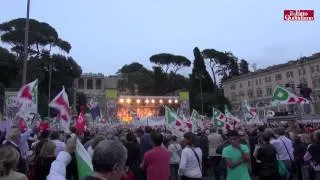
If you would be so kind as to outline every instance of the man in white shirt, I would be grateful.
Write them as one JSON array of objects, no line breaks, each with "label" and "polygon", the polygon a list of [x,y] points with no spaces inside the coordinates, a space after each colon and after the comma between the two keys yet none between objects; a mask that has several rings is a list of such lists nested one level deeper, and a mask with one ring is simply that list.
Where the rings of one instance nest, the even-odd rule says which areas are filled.
[{"label": "man in white shirt", "polygon": [[209,154],[210,160],[212,164],[215,176],[215,180],[220,180],[220,176],[221,174],[218,168],[221,161],[221,155],[217,154],[216,151],[219,146],[223,144],[223,140],[222,136],[218,133],[217,133],[215,128],[211,128],[213,129],[210,129],[210,135],[208,136],[209,146]]},{"label": "man in white shirt", "polygon": [[283,128],[279,128],[275,130],[275,131],[278,137],[277,139],[271,140],[271,143],[275,148],[277,152],[277,158],[278,160],[282,160],[286,166],[286,167],[292,179],[292,172],[293,168],[292,165],[292,161],[294,161],[294,157],[293,152],[294,152],[293,145],[292,141],[287,137],[285,135],[285,129]]}]

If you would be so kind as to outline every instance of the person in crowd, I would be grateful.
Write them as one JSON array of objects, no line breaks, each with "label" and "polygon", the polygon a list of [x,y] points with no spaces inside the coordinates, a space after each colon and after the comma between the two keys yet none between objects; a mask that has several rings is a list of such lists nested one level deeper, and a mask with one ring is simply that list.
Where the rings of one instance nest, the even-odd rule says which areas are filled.
[{"label": "person in crowd", "polygon": [[184,134],[184,138],[185,148],[182,150],[180,163],[179,166],[179,173],[181,176],[181,180],[198,180],[202,179],[202,152],[200,148],[194,146],[196,142],[196,138],[194,134],[190,132]]},{"label": "person in crowd", "polygon": [[46,131],[42,131],[40,134],[39,141],[38,141],[36,145],[35,143],[35,153],[36,157],[39,155],[43,145],[47,142],[48,142],[50,133],[48,130],[44,130]]},{"label": "person in crowd", "polygon": [[248,139],[249,143],[250,152],[251,158],[250,156],[251,160],[252,174],[256,177],[260,176],[259,175],[259,172],[261,163],[253,156],[253,155],[255,151],[256,153],[259,146],[259,142],[258,141],[259,139],[262,140],[262,138],[259,138],[262,136],[264,128],[262,127],[257,127],[259,128],[255,129],[248,133],[249,137]]},{"label": "person in crowd", "polygon": [[196,141],[196,146],[201,148],[202,154],[202,176],[204,177],[208,175],[207,172],[208,165],[209,149],[209,145],[208,136],[203,131],[199,131],[198,134],[197,143]]},{"label": "person in crowd", "polygon": [[65,143],[60,140],[59,137],[59,132],[57,131],[53,131],[50,136],[53,143],[54,143],[56,147],[55,151],[55,155],[56,157],[59,153],[60,152],[64,150],[65,148]]},{"label": "person in crowd", "polygon": [[140,140],[140,145],[142,158],[146,152],[152,149],[152,143],[150,134],[152,130],[152,128],[148,126],[146,127],[145,128],[145,133],[143,135]]},{"label": "person in crowd", "polygon": [[23,174],[16,171],[19,161],[20,155],[18,151],[14,147],[10,146],[1,146],[0,149],[0,180],[28,180],[28,178]]},{"label": "person in crowd", "polygon": [[228,132],[228,138],[230,143],[231,144],[224,148],[223,147],[222,156],[226,162],[227,168],[227,180],[249,180],[251,179],[249,173],[250,154],[248,146],[240,143],[240,136],[238,132],[235,130],[233,130]]},{"label": "person in crowd", "polygon": [[313,133],[313,142],[312,144],[308,146],[307,150],[304,156],[304,160],[307,162],[310,162],[311,168],[312,166],[312,171],[313,177],[312,179],[316,180],[320,180],[320,130],[318,130]]},{"label": "person in crowd", "polygon": [[60,152],[56,158],[51,164],[51,165],[48,177],[47,175],[47,180],[66,180],[67,172],[67,167],[70,162],[71,162],[72,158],[72,156],[71,156],[74,152],[76,146],[76,142],[77,138],[74,136],[68,139],[66,143],[66,147],[65,150]]},{"label": "person in crowd", "polygon": [[294,155],[295,163],[297,166],[297,175],[299,180],[309,180],[309,166],[308,162],[304,161],[304,159],[303,158],[307,150],[308,145],[311,143],[307,135],[305,134],[298,134],[300,135],[296,135],[293,142]]},{"label": "person in crowd", "polygon": [[150,135],[152,144],[153,144],[153,148],[144,154],[144,157],[142,162],[140,166],[142,170],[146,170],[147,176],[147,180],[169,180],[170,177],[169,170],[170,153],[163,147],[162,146],[163,141],[163,137],[160,133],[154,132],[153,131]]},{"label": "person in crowd", "polygon": [[37,139],[37,133],[36,132],[32,132],[30,135],[30,136],[27,141],[28,141],[28,144],[30,148],[31,146]]},{"label": "person in crowd", "polygon": [[85,177],[84,180],[120,180],[122,176],[126,173],[128,169],[126,165],[127,155],[127,150],[124,145],[120,142],[115,140],[102,140],[96,147],[92,159],[93,170],[94,170],[93,174],[90,176]]},{"label": "person in crowd", "polygon": [[280,179],[280,176],[278,172],[277,152],[274,146],[270,144],[270,137],[268,136],[269,135],[265,133],[260,136],[261,142],[257,151],[257,154],[254,155],[256,159],[258,159],[260,163],[259,174],[259,176],[260,180],[273,180]]},{"label": "person in crowd", "polygon": [[125,145],[128,151],[128,155],[127,159],[126,164],[134,175],[135,180],[140,180],[142,177],[142,173],[139,166],[141,161],[139,154],[140,154],[140,148],[137,142],[137,140],[134,134],[135,133],[129,132],[126,136],[127,142]]},{"label": "person in crowd", "polygon": [[26,174],[25,173],[27,172],[26,161],[26,160],[22,158],[21,153],[21,151],[19,145],[21,141],[21,134],[19,129],[15,127],[13,127],[7,132],[6,139],[3,143],[5,145],[11,146],[19,152],[19,160],[18,164],[17,169],[18,172]]},{"label": "person in crowd", "polygon": [[177,138],[176,136],[172,136],[169,142],[168,150],[171,154],[170,165],[170,170],[171,180],[178,180],[178,172],[180,160],[181,150],[181,145],[177,142]]},{"label": "person in crowd", "polygon": [[48,141],[44,144],[43,144],[42,148],[38,157],[34,165],[34,180],[45,180],[48,175],[50,170],[51,164],[56,158],[56,153],[55,155],[56,147],[55,143],[51,141]]},{"label": "person in crowd", "polygon": [[93,156],[95,147],[99,144],[98,143],[106,139],[105,138],[105,137],[101,135],[96,135],[98,136],[95,136],[92,140],[91,144],[88,148],[87,150],[89,154],[91,157]]},{"label": "person in crowd", "polygon": [[285,128],[281,127],[275,129],[276,135],[277,135],[277,139],[275,139],[271,140],[271,143],[275,148],[277,152],[277,159],[283,161],[286,167],[289,174],[289,179],[292,179],[293,177],[293,173],[294,157],[293,152],[294,152],[292,140],[287,137],[285,132]]},{"label": "person in crowd", "polygon": [[210,133],[208,137],[209,145],[209,156],[213,169],[215,177],[215,180],[220,180],[221,173],[220,170],[221,155],[216,153],[217,148],[221,145],[222,145],[224,141],[223,140],[222,136],[218,133],[217,133],[215,128],[211,128],[210,131]]}]

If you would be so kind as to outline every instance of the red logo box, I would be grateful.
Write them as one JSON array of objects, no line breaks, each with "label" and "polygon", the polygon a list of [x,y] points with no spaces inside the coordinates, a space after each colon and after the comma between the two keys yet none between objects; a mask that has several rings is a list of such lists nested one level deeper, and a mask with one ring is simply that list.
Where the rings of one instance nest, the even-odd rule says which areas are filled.
[{"label": "red logo box", "polygon": [[287,21],[314,21],[314,10],[284,10],[284,20]]}]

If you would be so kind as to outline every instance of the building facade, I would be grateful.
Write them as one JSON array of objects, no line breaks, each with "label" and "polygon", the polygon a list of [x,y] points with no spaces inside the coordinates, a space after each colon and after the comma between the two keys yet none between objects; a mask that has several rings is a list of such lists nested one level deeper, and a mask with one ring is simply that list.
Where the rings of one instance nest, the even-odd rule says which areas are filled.
[{"label": "building facade", "polygon": [[76,80],[74,85],[77,90],[77,92],[82,92],[87,95],[88,98],[92,97],[103,96],[105,95],[105,91],[108,89],[117,89],[117,86],[118,76],[104,76],[104,75],[100,73],[94,74],[96,73],[86,73],[82,75],[81,76],[81,77]]},{"label": "building facade", "polygon": [[299,87],[303,84],[307,84],[312,90],[311,98],[312,98],[314,108],[314,111],[319,112],[320,92],[320,52],[309,57],[303,57],[298,60],[294,61],[289,61],[288,63],[271,66],[265,69],[257,70],[257,71],[235,77],[225,81],[223,84],[224,94],[229,100],[231,103],[233,110],[238,111],[240,110],[240,104],[245,98],[249,101],[251,105],[256,106],[265,106],[269,105],[272,99],[272,95],[275,85],[279,85],[283,86],[289,84],[290,86],[296,94],[300,94],[300,89]]}]

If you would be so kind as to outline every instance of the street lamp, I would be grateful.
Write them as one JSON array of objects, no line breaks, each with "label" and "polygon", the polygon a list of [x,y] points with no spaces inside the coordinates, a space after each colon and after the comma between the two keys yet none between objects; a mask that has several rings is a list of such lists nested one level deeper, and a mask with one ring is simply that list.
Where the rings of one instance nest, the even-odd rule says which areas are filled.
[{"label": "street lamp", "polygon": [[30,4],[30,0],[27,0],[27,13],[26,17],[25,32],[24,49],[23,61],[22,78],[22,86],[26,84],[27,67],[28,50],[28,43],[29,27],[29,20]]},{"label": "street lamp", "polygon": [[[45,67],[44,69],[49,72],[48,88],[48,103],[50,103],[51,99],[51,87],[52,75],[52,71],[56,71],[58,70],[54,67],[54,63],[52,61],[50,56],[49,55],[48,67]],[[50,118],[50,108],[48,104],[48,118]]]}]

